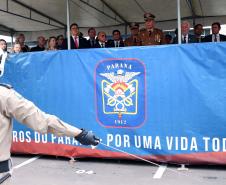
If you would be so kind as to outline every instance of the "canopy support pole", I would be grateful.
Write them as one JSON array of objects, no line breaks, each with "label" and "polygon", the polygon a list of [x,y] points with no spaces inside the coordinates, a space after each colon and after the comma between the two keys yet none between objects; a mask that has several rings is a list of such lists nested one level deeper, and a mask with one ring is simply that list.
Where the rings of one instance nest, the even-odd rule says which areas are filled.
[{"label": "canopy support pole", "polygon": [[72,49],[71,48],[70,35],[70,9],[69,0],[67,0],[67,42],[68,50]]},{"label": "canopy support pole", "polygon": [[11,31],[10,33],[11,37],[11,46],[13,49],[13,40],[14,32]]},{"label": "canopy support pole", "polygon": [[181,13],[180,0],[177,0],[177,15],[178,29],[178,36],[177,34],[178,40],[178,44],[181,44]]},{"label": "canopy support pole", "polygon": [[128,26],[125,22],[125,34],[126,38],[128,34],[127,26]]}]

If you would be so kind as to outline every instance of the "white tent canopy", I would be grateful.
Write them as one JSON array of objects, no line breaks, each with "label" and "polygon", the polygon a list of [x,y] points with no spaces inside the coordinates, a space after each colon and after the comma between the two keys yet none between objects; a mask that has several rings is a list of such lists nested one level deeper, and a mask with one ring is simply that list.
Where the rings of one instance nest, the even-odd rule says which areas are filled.
[{"label": "white tent canopy", "polygon": [[[99,0],[69,0],[70,8],[70,23],[75,22],[78,24],[84,34],[87,35],[87,28],[92,27],[98,28],[96,31],[103,30],[110,34],[113,29],[118,28],[124,35],[127,31],[127,27],[130,22],[135,22],[144,23],[143,14],[146,12],[150,12],[156,16],[157,27],[164,29],[173,29],[177,27],[177,0]],[[61,33],[65,33],[67,22],[67,7],[66,9],[67,0],[0,0],[0,32],[6,34],[11,35],[17,32],[24,32],[29,35],[31,40],[35,40],[37,35],[43,34],[47,36]],[[181,0],[181,15],[182,19],[190,20],[191,24],[200,23],[205,26],[210,24],[215,21],[219,21],[222,25],[226,23],[226,0]]]}]

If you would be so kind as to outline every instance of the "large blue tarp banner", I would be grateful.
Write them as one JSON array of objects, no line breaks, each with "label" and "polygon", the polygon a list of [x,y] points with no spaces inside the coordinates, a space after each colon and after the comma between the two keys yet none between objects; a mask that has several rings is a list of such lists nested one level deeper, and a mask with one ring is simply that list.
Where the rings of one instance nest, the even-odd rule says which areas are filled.
[{"label": "large blue tarp banner", "polygon": [[82,146],[73,138],[63,137],[57,137],[51,134],[41,135],[18,123],[14,125],[13,139],[14,143],[12,148],[13,152],[36,153],[80,157],[90,156],[94,157],[133,158],[120,150],[152,160],[183,163],[205,163],[226,164],[226,43],[211,43],[206,44],[172,45],[151,47],[133,47],[114,49],[95,49],[26,53],[10,56],[6,64],[4,78],[0,81],[11,84],[25,97],[31,100],[44,111],[56,115],[65,121],[80,128],[85,128],[94,132],[100,137],[105,145],[100,144],[94,151],[88,147]]}]

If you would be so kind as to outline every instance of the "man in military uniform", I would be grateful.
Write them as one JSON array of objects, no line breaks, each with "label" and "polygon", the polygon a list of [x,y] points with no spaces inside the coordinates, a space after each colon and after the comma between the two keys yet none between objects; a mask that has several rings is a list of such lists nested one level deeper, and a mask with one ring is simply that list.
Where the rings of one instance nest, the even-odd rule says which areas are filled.
[{"label": "man in military uniform", "polygon": [[139,31],[139,24],[137,23],[132,23],[130,24],[131,36],[126,39],[124,43],[125,43],[125,46],[140,46],[141,44],[139,36],[138,37]]},{"label": "man in military uniform", "polygon": [[[99,143],[99,139],[91,132],[84,130],[79,129],[64,122],[55,116],[47,114],[42,111],[38,108],[30,101],[26,99],[14,90],[8,85],[0,84],[0,185],[10,185],[10,175],[11,164],[10,155],[10,151],[12,140],[12,133],[13,125],[12,120],[14,117],[17,121],[26,125],[30,128],[41,133],[52,133],[59,136],[65,135],[66,136],[73,137],[77,140],[84,145],[96,145]],[[2,65],[4,61],[0,61],[0,65]],[[2,70],[5,67],[1,67]],[[0,53],[1,56],[1,50]]]},{"label": "man in military uniform", "polygon": [[160,29],[156,28],[155,27],[155,16],[153,14],[149,13],[145,13],[144,16],[145,24],[145,28],[141,29],[140,32],[139,36],[141,41],[141,45],[143,46],[152,45],[160,45],[165,44],[164,34],[163,33]]}]

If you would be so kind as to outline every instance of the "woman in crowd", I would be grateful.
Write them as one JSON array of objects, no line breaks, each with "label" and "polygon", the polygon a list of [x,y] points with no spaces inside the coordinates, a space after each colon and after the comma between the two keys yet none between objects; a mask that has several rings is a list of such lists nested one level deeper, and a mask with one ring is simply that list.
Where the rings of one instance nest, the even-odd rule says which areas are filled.
[{"label": "woman in crowd", "polygon": [[20,33],[16,39],[16,43],[19,43],[21,48],[21,52],[29,52],[30,50],[28,46],[26,45],[25,44],[25,38],[24,34],[21,33],[21,35]]},{"label": "woman in crowd", "polygon": [[56,37],[52,36],[50,38],[49,36],[48,42],[48,46],[47,51],[52,50],[57,50],[57,44],[56,39],[57,41]]},{"label": "woman in crowd", "polygon": [[57,48],[58,50],[62,50],[63,49],[63,45],[64,37],[63,35],[58,35],[56,41],[57,39]]},{"label": "woman in crowd", "polygon": [[19,53],[23,50],[21,50],[21,46],[20,43],[16,43],[13,45],[12,52],[13,53]]}]

